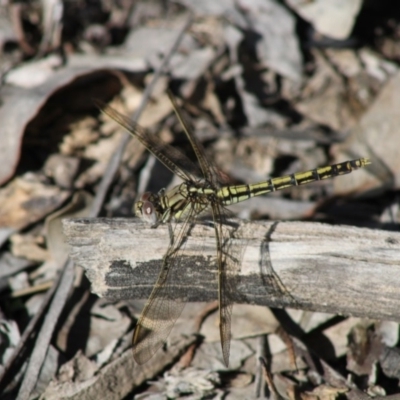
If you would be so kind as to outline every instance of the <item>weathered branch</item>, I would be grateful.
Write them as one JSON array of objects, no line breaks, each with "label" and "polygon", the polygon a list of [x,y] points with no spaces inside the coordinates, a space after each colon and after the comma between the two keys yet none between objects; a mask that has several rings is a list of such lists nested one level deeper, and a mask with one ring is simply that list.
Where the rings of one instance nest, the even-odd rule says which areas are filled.
[{"label": "weathered branch", "polygon": [[[400,320],[400,233],[343,226],[332,226],[318,223],[296,222],[241,222],[232,239],[231,247],[237,254],[242,247],[242,259],[240,272],[234,282],[235,289],[234,302],[247,303],[280,307],[286,306],[311,310],[384,319]],[[64,220],[64,231],[71,248],[71,256],[76,264],[84,268],[92,284],[92,290],[100,296],[116,299],[147,298],[156,280],[161,263],[169,243],[168,231],[166,225],[153,229],[135,219],[79,219],[75,220]],[[186,244],[179,281],[174,288],[175,295],[184,297],[188,301],[208,301],[217,299],[216,256],[214,230],[211,226],[197,225],[191,230],[189,239]]]}]

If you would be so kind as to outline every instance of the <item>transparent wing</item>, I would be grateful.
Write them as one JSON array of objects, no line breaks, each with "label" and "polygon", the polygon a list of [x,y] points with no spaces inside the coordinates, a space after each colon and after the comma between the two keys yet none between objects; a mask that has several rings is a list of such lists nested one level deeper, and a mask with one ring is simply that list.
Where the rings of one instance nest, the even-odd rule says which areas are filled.
[{"label": "transparent wing", "polygon": [[214,223],[217,251],[218,281],[219,316],[220,320],[219,324],[221,344],[224,362],[227,367],[229,364],[229,359],[231,336],[231,319],[234,295],[236,290],[236,282],[241,262],[242,254],[242,249],[238,244],[234,248],[232,245],[230,228],[227,223],[227,216],[225,208],[216,202],[213,202],[211,206]]},{"label": "transparent wing", "polygon": [[98,100],[94,100],[96,106],[105,114],[117,122],[121,126],[127,130],[132,136],[136,138],[162,163],[172,172],[178,176],[183,180],[189,181],[193,181],[195,176],[202,176],[202,171],[182,153],[173,147],[161,140],[158,136],[151,134],[144,128],[110,106]]},{"label": "transparent wing", "polygon": [[172,93],[168,90],[168,95],[172,104],[175,113],[187,137],[190,142],[200,166],[202,172],[202,176],[209,182],[215,184],[213,185],[218,185],[219,182],[218,175],[211,164],[207,160],[203,147],[197,139],[190,128],[186,120],[179,107],[175,98]]},{"label": "transparent wing", "polygon": [[176,288],[181,280],[180,276],[183,272],[180,267],[188,233],[190,226],[190,221],[193,217],[193,210],[184,223],[175,225],[174,230],[174,240],[164,257],[163,262],[157,281],[136,325],[133,337],[133,351],[135,361],[139,364],[143,364],[149,360],[165,342],[182,310],[185,304],[185,298],[177,298],[177,294],[182,292],[182,288]]},{"label": "transparent wing", "polygon": [[[229,359],[231,335],[231,319],[234,295],[236,288],[235,282],[241,261],[241,249],[237,248],[233,249],[230,245],[230,230],[226,223],[227,217],[225,208],[214,198],[211,204],[216,239],[217,255],[218,277],[218,289],[220,326],[220,335],[223,357],[225,365],[229,366]],[[208,161],[205,155],[203,148],[190,129],[184,117],[179,108],[173,95],[169,92],[169,96],[176,114],[194,150],[204,177],[214,188],[218,187],[219,181],[218,176],[213,167]]]}]

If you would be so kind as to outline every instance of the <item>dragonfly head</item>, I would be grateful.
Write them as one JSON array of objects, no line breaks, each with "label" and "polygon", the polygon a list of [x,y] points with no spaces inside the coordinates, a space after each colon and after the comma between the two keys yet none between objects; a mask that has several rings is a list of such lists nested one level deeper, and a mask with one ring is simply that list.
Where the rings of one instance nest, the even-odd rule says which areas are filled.
[{"label": "dragonfly head", "polygon": [[135,215],[151,225],[155,225],[159,221],[160,215],[159,210],[159,196],[153,193],[149,192],[145,192],[145,193],[141,195],[140,199],[134,204],[134,209]]}]

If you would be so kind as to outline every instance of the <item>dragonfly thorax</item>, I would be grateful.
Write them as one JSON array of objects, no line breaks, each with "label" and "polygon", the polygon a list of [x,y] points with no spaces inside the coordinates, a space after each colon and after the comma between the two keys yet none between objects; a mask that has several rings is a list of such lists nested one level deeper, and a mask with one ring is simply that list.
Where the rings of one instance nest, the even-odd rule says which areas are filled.
[{"label": "dragonfly thorax", "polygon": [[205,211],[209,207],[211,199],[215,196],[215,191],[209,188],[205,185],[198,182],[192,182],[188,183],[184,182],[165,193],[163,189],[157,194],[149,192],[145,192],[135,204],[134,209],[136,216],[155,227],[162,223],[168,223],[172,221],[184,220],[188,216],[197,216]]},{"label": "dragonfly thorax", "polygon": [[168,191],[161,199],[161,202],[168,211],[164,214],[166,218],[170,217],[176,221],[185,221],[185,219],[189,217],[191,218],[196,217],[204,212],[210,205],[211,197],[216,193],[211,189],[209,188],[208,184],[202,181],[192,181],[190,182],[184,182]]}]

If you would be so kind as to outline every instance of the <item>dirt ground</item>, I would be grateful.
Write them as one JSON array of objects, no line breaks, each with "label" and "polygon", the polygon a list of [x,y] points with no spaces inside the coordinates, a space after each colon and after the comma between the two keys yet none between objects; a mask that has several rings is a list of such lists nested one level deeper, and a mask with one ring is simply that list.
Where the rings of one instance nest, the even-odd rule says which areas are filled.
[{"label": "dirt ground", "polygon": [[[242,399],[265,398],[306,399],[364,399],[380,396],[399,397],[400,361],[399,325],[400,311],[399,195],[400,177],[400,3],[386,0],[278,0],[67,2],[3,2],[0,8],[0,328],[0,399]],[[317,170],[320,177],[349,173],[326,181],[312,172],[310,185],[293,186],[232,205],[222,229],[222,261],[219,265],[212,214],[192,226],[173,220],[154,229],[134,217],[133,205],[144,192],[166,193],[181,182],[163,153],[188,172],[181,175],[203,179],[209,187],[250,184],[340,163],[339,167]],[[208,177],[172,107],[171,93],[182,116],[212,168]],[[155,295],[139,319],[163,265],[170,268]],[[170,241],[180,244],[166,257]],[[120,124],[137,131],[133,139]],[[295,175],[289,182],[306,181],[303,175]],[[140,353],[143,344],[152,358]],[[154,334],[143,327],[148,322],[154,329]],[[155,144],[151,155],[145,148]]]}]

